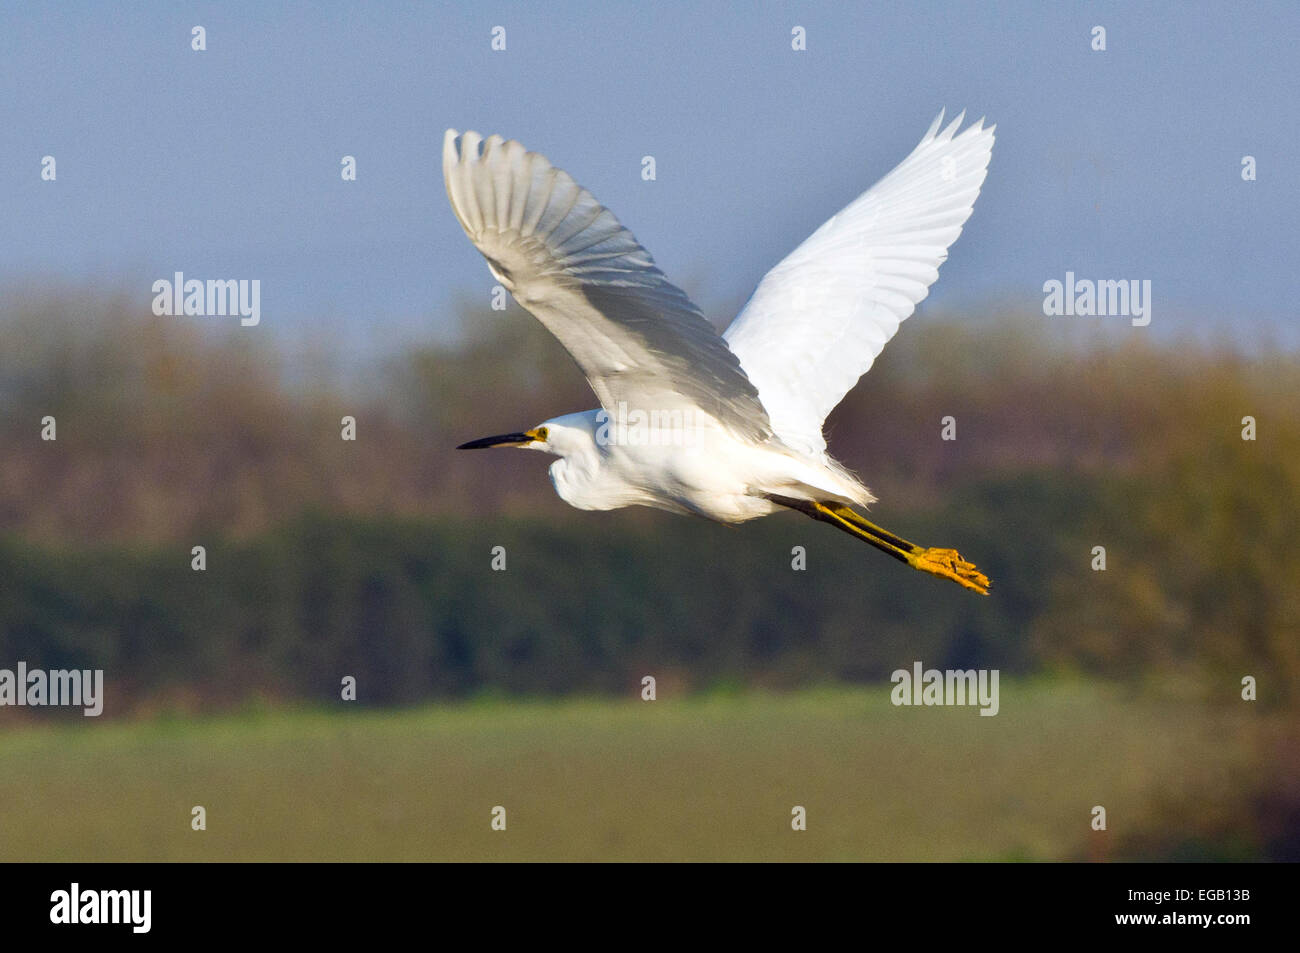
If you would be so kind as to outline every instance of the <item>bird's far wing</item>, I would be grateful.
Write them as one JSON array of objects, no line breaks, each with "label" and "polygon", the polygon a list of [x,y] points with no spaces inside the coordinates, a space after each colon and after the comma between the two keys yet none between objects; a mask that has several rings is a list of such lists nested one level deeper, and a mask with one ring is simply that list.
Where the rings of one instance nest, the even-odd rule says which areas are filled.
[{"label": "bird's far wing", "polygon": [[982,128],[983,119],[954,137],[965,113],[941,131],[942,112],[919,144],[896,168],[823,225],[763,278],[753,295],[723,335],[759,392],[775,433],[789,446],[820,455],[826,448],[821,426],[828,414],[861,377],[938,277],[938,268],[967,220],[984,181],[996,127]]},{"label": "bird's far wing", "polygon": [[468,236],[487,260],[492,274],[569,350],[606,410],[618,415],[618,404],[647,413],[699,408],[740,435],[760,441],[771,436],[770,424],[755,390],[734,354],[685,293],[669,282],[634,236],[584,188],[538,153],[528,152],[517,142],[447,130],[442,165],[451,206]]}]

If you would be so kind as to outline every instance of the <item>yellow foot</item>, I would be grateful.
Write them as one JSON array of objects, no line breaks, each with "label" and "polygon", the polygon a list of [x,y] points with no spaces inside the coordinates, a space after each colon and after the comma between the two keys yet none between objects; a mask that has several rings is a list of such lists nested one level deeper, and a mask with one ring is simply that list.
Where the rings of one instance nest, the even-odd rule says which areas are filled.
[{"label": "yellow foot", "polygon": [[987,595],[990,583],[987,577],[976,569],[974,564],[962,559],[955,549],[927,548],[909,557],[908,561],[914,568],[950,579],[969,589]]}]

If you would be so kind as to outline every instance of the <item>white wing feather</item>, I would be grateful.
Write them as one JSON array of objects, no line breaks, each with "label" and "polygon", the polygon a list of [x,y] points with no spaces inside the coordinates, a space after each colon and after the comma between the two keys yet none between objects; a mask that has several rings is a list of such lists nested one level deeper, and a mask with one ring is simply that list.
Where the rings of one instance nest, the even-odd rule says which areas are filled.
[{"label": "white wing feather", "polygon": [[450,202],[467,235],[487,260],[493,274],[567,349],[587,378],[603,407],[616,415],[620,401],[630,410],[660,411],[699,407],[739,435],[758,441],[770,439],[771,427],[755,390],[732,351],[686,295],[666,279],[649,254],[617,219],[567,174],[517,142],[448,130],[444,139],[443,171]]},{"label": "white wing feather", "polygon": [[982,128],[983,119],[954,137],[965,113],[941,131],[942,112],[919,144],[896,168],[822,226],[763,278],[753,295],[723,335],[758,391],[774,431],[787,445],[813,455],[825,455],[824,419],[864,373],[938,277],[938,268],[967,220],[984,181],[996,127]]}]

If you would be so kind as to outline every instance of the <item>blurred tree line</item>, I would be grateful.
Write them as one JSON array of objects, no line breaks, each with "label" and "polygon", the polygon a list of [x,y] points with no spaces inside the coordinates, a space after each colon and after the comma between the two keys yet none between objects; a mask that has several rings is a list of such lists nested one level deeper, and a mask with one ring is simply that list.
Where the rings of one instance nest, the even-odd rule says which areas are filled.
[{"label": "blurred tree line", "polygon": [[[338,354],[289,354],[266,335],[154,317],[125,301],[50,295],[8,303],[0,315],[0,665],[104,667],[114,697],[139,703],[165,696],[206,704],[253,696],[335,699],[343,675],[357,676],[361,701],[396,702],[490,690],[538,692],[631,690],[645,673],[681,686],[878,679],[918,658],[931,666],[999,666],[1010,672],[1077,670],[1138,682],[1187,677],[1216,697],[1235,698],[1242,675],[1255,675],[1265,702],[1300,699],[1300,364],[1292,353],[1248,357],[1229,344],[1155,343],[1147,334],[1080,340],[1040,316],[912,319],[828,423],[832,450],[881,497],[872,518],[908,539],[960,548],[994,579],[987,600],[906,569],[846,536],[792,514],[732,529],[655,512],[579,513],[553,497],[541,453],[456,454],[455,444],[594,405],[594,398],[560,346],[516,307],[503,314],[463,307],[458,341],[391,358],[360,386],[345,381]],[[190,569],[192,545],[207,547],[207,571]],[[340,439],[342,416],[357,418],[357,441]],[[491,570],[491,547],[506,547],[507,571]],[[807,571],[791,569],[793,546],[807,547]],[[956,417],[957,440],[940,440],[941,419]],[[57,419],[57,441],[39,439],[45,416]],[[1242,440],[1244,416],[1256,419],[1257,440]],[[1106,571],[1093,571],[1095,546],[1106,547]]]}]

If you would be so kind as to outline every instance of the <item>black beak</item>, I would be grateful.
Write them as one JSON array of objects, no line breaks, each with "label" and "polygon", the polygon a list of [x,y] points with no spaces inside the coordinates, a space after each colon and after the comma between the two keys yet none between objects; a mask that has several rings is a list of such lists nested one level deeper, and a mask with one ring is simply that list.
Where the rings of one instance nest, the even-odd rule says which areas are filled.
[{"label": "black beak", "polygon": [[482,438],[465,443],[457,447],[458,450],[480,449],[507,446],[523,446],[535,441],[536,437],[530,432],[517,432],[508,434]]}]

